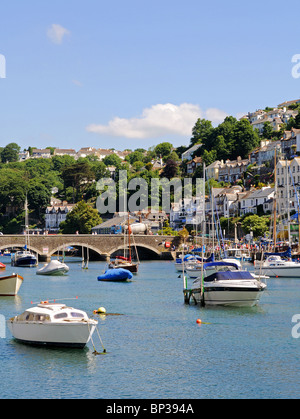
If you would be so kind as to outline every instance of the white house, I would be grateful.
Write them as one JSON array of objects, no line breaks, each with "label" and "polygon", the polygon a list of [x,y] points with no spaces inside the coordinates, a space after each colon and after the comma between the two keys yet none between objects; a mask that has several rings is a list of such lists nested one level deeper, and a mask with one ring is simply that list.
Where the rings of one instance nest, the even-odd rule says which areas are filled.
[{"label": "white house", "polygon": [[201,223],[204,218],[203,206],[203,197],[193,197],[191,198],[184,198],[179,202],[171,204],[170,219],[170,226],[175,230],[179,230],[185,225],[192,225],[196,227]]},{"label": "white house", "polygon": [[59,227],[61,222],[66,220],[67,214],[73,210],[75,206],[76,205],[65,203],[67,202],[64,202],[59,204],[55,204],[49,207],[47,207],[45,215],[45,229],[48,231],[58,232],[59,231]]},{"label": "white house", "polygon": [[182,154],[182,161],[187,160],[189,161],[192,160],[193,155],[195,151],[197,151],[201,146],[202,148],[202,144],[196,144],[187,150],[183,153]]},{"label": "white house", "polygon": [[261,205],[262,205],[262,209],[264,210],[264,204],[268,202],[271,198],[274,198],[274,193],[275,189],[270,187],[264,187],[261,189],[253,190],[249,191],[246,195],[241,198],[240,207],[240,216],[245,215],[243,214],[250,213],[257,214],[257,207]]},{"label": "white house", "polygon": [[33,149],[32,152],[32,158],[51,158],[51,154],[50,149]]},{"label": "white house", "polygon": [[75,158],[77,157],[77,152],[73,149],[58,149],[57,147],[54,151],[54,156],[63,156],[68,155]]},{"label": "white house", "polygon": [[260,145],[261,146],[252,151],[250,158],[251,163],[255,163],[259,166],[267,162],[267,161],[271,161],[274,162],[275,150],[277,155],[282,152],[281,151],[281,141],[279,140],[280,141],[263,140]]}]

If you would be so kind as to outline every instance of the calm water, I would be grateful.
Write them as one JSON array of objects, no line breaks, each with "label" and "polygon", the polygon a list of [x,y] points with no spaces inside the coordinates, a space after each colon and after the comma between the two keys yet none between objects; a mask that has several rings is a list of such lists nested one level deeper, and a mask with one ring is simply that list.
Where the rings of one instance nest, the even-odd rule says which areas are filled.
[{"label": "calm water", "polygon": [[[106,265],[100,262],[90,263],[88,270],[82,271],[79,260],[70,263],[69,277],[51,278],[36,276],[35,270],[19,269],[19,273],[24,276],[24,282],[17,298],[0,297],[0,312],[6,319],[20,313],[30,306],[31,301],[74,297],[78,295],[79,299],[68,303],[87,312],[93,318],[93,310],[101,306],[105,307],[108,313],[120,313],[120,316],[99,317],[99,329],[107,354],[94,357],[91,343],[83,350],[37,348],[17,343],[6,328],[6,338],[0,339],[0,393],[2,398],[63,398],[150,399],[251,398],[300,398],[300,339],[292,339],[292,316],[300,312],[300,279],[268,279],[268,290],[263,296],[259,306],[251,309],[225,308],[203,308],[183,305],[182,284],[172,262],[142,262],[139,273],[131,283],[103,283],[96,280]],[[95,346],[100,352],[101,346],[94,333]],[[209,324],[195,324],[198,317]],[[7,272],[17,271],[7,263]],[[5,257],[0,260],[10,262]]]}]

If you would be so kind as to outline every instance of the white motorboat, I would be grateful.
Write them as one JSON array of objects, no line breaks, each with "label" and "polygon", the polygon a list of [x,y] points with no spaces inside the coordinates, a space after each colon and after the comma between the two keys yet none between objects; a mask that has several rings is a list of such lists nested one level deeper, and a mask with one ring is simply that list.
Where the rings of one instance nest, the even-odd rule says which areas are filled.
[{"label": "white motorboat", "polygon": [[25,249],[26,250],[15,252],[17,253],[12,254],[11,260],[11,264],[12,266],[21,267],[36,267],[38,262],[37,258],[34,254],[29,251]]},{"label": "white motorboat", "polygon": [[260,264],[256,264],[256,273],[260,272],[265,275],[272,277],[289,277],[293,278],[298,277],[300,278],[300,263],[295,261],[283,259],[281,256],[273,254],[267,257],[265,261]]},{"label": "white motorboat", "polygon": [[[195,279],[202,275],[203,269],[200,262],[196,265],[190,265],[189,262],[186,266],[186,271],[190,278]],[[241,265],[240,261],[234,259],[228,258],[227,259],[223,259],[218,262],[225,262],[230,264],[233,263],[238,266],[238,269],[241,269]],[[207,265],[208,259],[205,263],[207,272],[209,270],[211,273],[216,270],[216,269],[215,265]]]},{"label": "white motorboat", "polygon": [[[204,278],[198,278],[194,281],[191,289],[194,297],[197,303],[201,303],[202,305],[215,306],[224,305],[222,306],[252,307],[258,303],[263,292],[266,288],[266,285],[259,280],[254,278],[250,272],[240,270],[237,264],[222,262],[213,262],[204,265]],[[212,267],[214,264],[215,272],[206,269]]]},{"label": "white motorboat", "polygon": [[13,273],[13,274],[6,276],[0,277],[0,296],[16,296],[23,282],[23,277],[17,274]]},{"label": "white motorboat", "polygon": [[59,276],[64,275],[68,273],[69,269],[69,268],[66,264],[61,262],[58,260],[52,260],[42,268],[36,271],[37,276],[38,275],[57,276]]},{"label": "white motorboat", "polygon": [[88,343],[92,336],[98,323],[97,321],[89,318],[87,314],[83,311],[69,307],[64,304],[52,303],[45,301],[34,307],[27,309],[23,314],[14,317],[8,320],[8,326],[14,338],[24,343],[40,345],[66,347],[83,348]]}]

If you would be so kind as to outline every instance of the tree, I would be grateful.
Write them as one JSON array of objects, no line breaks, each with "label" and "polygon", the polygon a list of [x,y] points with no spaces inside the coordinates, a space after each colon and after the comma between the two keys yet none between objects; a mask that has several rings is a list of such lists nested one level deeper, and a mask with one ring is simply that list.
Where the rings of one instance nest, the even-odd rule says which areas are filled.
[{"label": "tree", "polygon": [[[73,204],[76,198],[77,200],[84,188],[86,188],[95,177],[88,162],[78,162],[70,166],[65,167],[62,171],[62,176],[64,183],[65,189],[71,186],[73,189]],[[76,196],[74,195],[76,190]]]},{"label": "tree", "polygon": [[173,148],[173,146],[171,143],[167,142],[164,142],[157,145],[154,150],[157,157],[164,157],[169,156]]},{"label": "tree", "polygon": [[300,129],[300,111],[299,111],[295,119],[295,123],[294,128],[299,129]]},{"label": "tree", "polygon": [[119,167],[121,165],[122,161],[122,159],[117,155],[113,153],[107,156],[103,159],[103,163],[107,166],[112,166]]},{"label": "tree", "polygon": [[246,216],[242,222],[242,227],[245,232],[249,234],[252,230],[253,232],[254,237],[263,236],[265,232],[269,231],[269,219],[266,217],[261,217],[255,214],[253,215]]},{"label": "tree", "polygon": [[4,147],[1,153],[1,160],[3,163],[10,162],[14,162],[18,161],[18,155],[20,151],[20,147],[15,143],[10,143]]},{"label": "tree", "polygon": [[137,150],[131,153],[127,156],[126,156],[125,160],[128,161],[132,166],[136,161],[143,162],[144,160],[144,153],[140,151]]},{"label": "tree", "polygon": [[234,148],[233,153],[234,151],[234,158],[240,156],[243,158],[247,158],[250,152],[259,145],[260,140],[259,136],[256,131],[254,131],[249,121],[244,119],[237,122],[233,134]]},{"label": "tree", "polygon": [[102,223],[102,220],[97,210],[91,207],[83,201],[80,201],[72,211],[68,213],[65,221],[60,224],[60,229],[63,234],[73,234],[78,231],[81,234],[90,234],[93,227]]},{"label": "tree", "polygon": [[174,160],[170,159],[168,160],[167,160],[166,164],[162,171],[161,175],[162,179],[164,177],[170,180],[170,179],[175,178],[178,173],[179,164]]},{"label": "tree", "polygon": [[207,120],[199,118],[194,126],[192,131],[191,146],[196,145],[194,144],[202,143],[204,147],[210,149],[210,141],[211,133],[212,135],[214,129],[211,122]]},{"label": "tree", "polygon": [[273,137],[273,133],[274,131],[272,126],[270,122],[271,121],[266,121],[264,124],[263,128],[263,132],[262,133],[264,138],[267,139],[271,139]]}]

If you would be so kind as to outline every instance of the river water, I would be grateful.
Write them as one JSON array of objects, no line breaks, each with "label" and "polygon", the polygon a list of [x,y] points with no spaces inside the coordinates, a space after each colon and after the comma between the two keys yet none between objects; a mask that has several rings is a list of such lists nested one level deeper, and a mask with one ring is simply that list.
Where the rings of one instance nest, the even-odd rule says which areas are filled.
[{"label": "river water", "polygon": [[[80,259],[67,259],[71,271],[67,277],[45,277],[37,276],[34,269],[19,269],[18,273],[24,277],[24,282],[16,298],[0,297],[0,311],[2,322],[2,337],[0,341],[0,395],[5,399],[99,398],[104,399],[167,399],[294,398],[300,398],[300,339],[292,338],[292,317],[300,312],[300,279],[268,279],[268,288],[257,307],[251,308],[203,308],[185,305],[182,292],[183,284],[176,271],[173,262],[142,262],[138,275],[129,283],[112,283],[98,282],[97,277],[107,267],[104,262],[90,262],[88,270],[82,270]],[[94,356],[91,341],[84,350],[38,348],[15,342],[7,328],[3,331],[3,320],[19,314],[31,306],[30,302],[50,299],[71,298],[77,296],[78,300],[68,301],[69,305],[86,311],[90,316],[99,319],[98,327],[107,355]],[[107,313],[119,315],[97,316],[92,312],[101,306],[106,308]],[[0,261],[7,263],[7,274],[16,271],[3,256]],[[100,353],[102,346],[94,333],[95,347]],[[200,318],[203,322],[200,326],[195,321]]]}]

